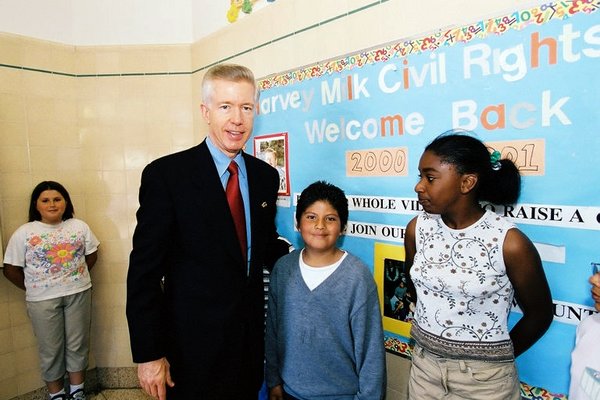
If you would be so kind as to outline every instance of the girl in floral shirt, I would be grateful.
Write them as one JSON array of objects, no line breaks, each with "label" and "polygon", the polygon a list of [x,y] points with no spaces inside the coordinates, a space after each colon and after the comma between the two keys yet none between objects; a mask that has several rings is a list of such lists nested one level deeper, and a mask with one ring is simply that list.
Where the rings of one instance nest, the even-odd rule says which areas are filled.
[{"label": "girl in floral shirt", "polygon": [[[51,181],[44,181],[37,185],[32,192],[29,213],[29,222],[18,228],[9,240],[4,260],[4,275],[14,284],[25,291],[28,311],[38,343],[43,378],[46,383],[51,400],[71,399],[85,399],[84,390],[85,371],[88,364],[91,308],[91,281],[89,272],[96,262],[99,242],[86,223],[73,217],[74,209],[68,192],[61,184]],[[70,391],[68,396],[63,385],[65,373],[69,373]]]}]

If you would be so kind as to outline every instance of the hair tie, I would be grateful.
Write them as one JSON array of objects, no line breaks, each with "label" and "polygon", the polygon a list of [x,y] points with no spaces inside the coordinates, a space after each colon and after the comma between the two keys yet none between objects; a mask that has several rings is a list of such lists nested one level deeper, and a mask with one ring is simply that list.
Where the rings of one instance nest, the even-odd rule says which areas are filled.
[{"label": "hair tie", "polygon": [[497,171],[501,169],[501,165],[500,161],[501,157],[501,153],[496,150],[491,153],[490,158],[491,166],[494,171]]}]

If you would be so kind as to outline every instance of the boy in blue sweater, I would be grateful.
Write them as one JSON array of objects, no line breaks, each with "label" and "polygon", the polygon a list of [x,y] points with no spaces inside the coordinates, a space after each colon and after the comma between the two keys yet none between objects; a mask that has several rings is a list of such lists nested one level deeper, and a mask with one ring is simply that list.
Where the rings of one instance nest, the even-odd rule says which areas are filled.
[{"label": "boy in blue sweater", "polygon": [[296,223],[305,245],[304,249],[295,251],[281,258],[276,264],[271,276],[266,331],[266,379],[270,400],[296,399],[303,400],[336,399],[382,399],[385,392],[385,355],[381,317],[376,285],[368,267],[358,258],[337,247],[336,243],[346,226],[348,219],[348,203],[344,193],[340,188],[321,180],[308,186],[299,197],[296,212]]}]

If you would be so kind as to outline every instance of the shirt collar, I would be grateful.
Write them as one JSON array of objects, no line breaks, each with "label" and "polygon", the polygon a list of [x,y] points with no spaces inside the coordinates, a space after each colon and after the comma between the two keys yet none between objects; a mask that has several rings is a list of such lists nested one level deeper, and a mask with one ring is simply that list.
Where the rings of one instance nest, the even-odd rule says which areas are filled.
[{"label": "shirt collar", "polygon": [[[221,178],[226,171],[231,161],[229,157],[215,146],[207,135],[206,140],[207,146],[216,166],[219,175]],[[238,165],[238,172],[241,176],[243,178],[247,177],[245,164],[243,156],[241,150],[233,159]]]}]

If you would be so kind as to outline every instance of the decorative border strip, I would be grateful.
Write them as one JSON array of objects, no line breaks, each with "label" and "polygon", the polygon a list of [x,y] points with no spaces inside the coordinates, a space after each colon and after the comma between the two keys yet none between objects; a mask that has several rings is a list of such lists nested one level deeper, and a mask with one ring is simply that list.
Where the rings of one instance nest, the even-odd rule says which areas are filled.
[{"label": "decorative border strip", "polygon": [[396,337],[384,335],[384,345],[386,350],[397,355],[407,358],[412,359],[412,345],[409,343],[401,340]]},{"label": "decorative border strip", "polygon": [[468,26],[445,29],[441,29],[430,35],[415,39],[409,39],[368,50],[355,54],[290,71],[270,76],[258,81],[258,88],[262,90],[288,85],[310,79],[363,67],[363,66],[392,59],[436,50],[441,47],[453,45],[487,37],[493,34],[500,35],[510,30],[521,30],[530,25],[541,25],[555,19],[566,19],[576,14],[581,13],[591,14],[600,8],[600,0],[565,0],[545,3],[539,6],[519,11],[500,17],[487,19]]},{"label": "decorative border strip", "polygon": [[[533,400],[568,400],[567,396],[563,394],[557,394],[551,393],[542,388],[531,386],[521,381],[521,395],[522,399]],[[384,335],[384,341],[385,349],[389,352],[405,358],[412,359],[412,344],[401,340],[396,337]]]}]

